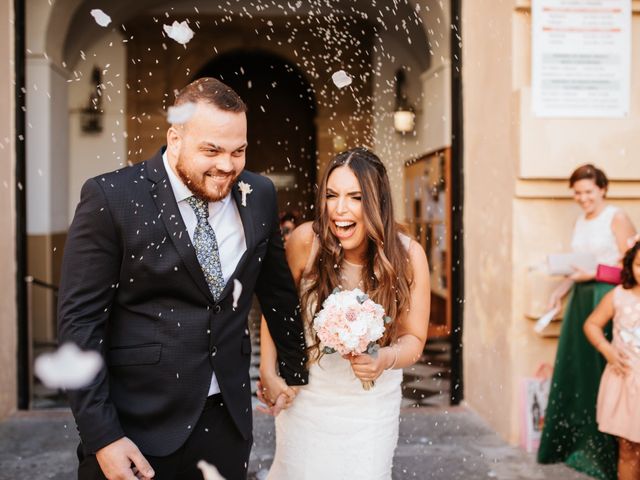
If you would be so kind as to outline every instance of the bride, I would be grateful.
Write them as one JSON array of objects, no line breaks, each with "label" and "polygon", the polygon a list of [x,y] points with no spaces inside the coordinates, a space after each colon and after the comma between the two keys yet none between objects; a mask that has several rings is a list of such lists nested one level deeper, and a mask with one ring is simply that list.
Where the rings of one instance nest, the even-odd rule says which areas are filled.
[{"label": "bride", "polygon": [[[342,479],[391,479],[393,453],[398,439],[402,368],[412,365],[421,357],[427,334],[430,295],[428,264],[424,251],[419,244],[403,234],[394,219],[389,180],[384,165],[376,155],[364,148],[356,148],[337,155],[329,165],[318,188],[316,221],[303,224],[293,232],[286,245],[287,259],[300,294],[309,356],[309,384],[296,390],[289,386],[278,376],[276,352],[264,320],[261,329],[261,398],[270,406],[270,412],[276,414],[282,406],[286,407],[276,417],[276,454],[268,476],[268,480]],[[374,301],[381,305],[393,320],[387,327],[376,356],[366,354],[344,358],[338,354],[322,354],[310,324],[318,308],[336,287],[344,289],[361,288]],[[361,381],[375,381],[375,387],[364,390]]]}]

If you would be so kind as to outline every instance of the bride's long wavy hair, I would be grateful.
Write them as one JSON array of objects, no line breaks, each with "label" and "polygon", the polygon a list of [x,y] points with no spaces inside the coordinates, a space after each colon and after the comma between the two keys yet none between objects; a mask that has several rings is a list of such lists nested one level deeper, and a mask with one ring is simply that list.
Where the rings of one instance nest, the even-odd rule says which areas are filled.
[{"label": "bride's long wavy hair", "polygon": [[[375,154],[365,148],[359,147],[338,154],[326,169],[318,187],[316,203],[316,217],[313,223],[313,231],[318,237],[320,247],[310,270],[305,276],[306,287],[301,293],[301,305],[315,305],[315,311],[308,312],[314,315],[320,309],[323,302],[340,283],[340,269],[344,259],[343,248],[329,227],[330,220],[326,205],[327,183],[332,172],[341,167],[348,167],[357,178],[362,194],[362,209],[366,235],[365,240],[368,244],[366,259],[362,273],[363,289],[372,300],[384,307],[386,314],[394,320],[386,326],[384,337],[379,342],[382,347],[388,345],[397,337],[397,324],[409,308],[410,290],[413,275],[407,251],[401,242],[398,233],[405,230],[394,219],[390,184],[385,166]],[[312,362],[320,357],[319,342],[317,336],[310,350],[309,358]]]}]

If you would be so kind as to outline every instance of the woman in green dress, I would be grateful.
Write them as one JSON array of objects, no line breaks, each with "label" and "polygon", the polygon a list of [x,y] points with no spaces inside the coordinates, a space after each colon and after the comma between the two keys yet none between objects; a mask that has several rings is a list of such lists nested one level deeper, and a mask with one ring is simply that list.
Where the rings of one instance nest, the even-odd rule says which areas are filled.
[{"label": "woman in green dress", "polygon": [[[596,420],[596,401],[600,379],[606,360],[590,345],[583,332],[583,325],[602,297],[614,286],[595,281],[595,272],[589,272],[576,268],[574,273],[565,279],[553,293],[550,300],[550,307],[559,307],[563,297],[569,294],[557,351],[552,382],[538,457],[540,463],[564,462],[572,468],[602,480],[614,480],[616,476],[616,444],[615,439],[598,431]],[[574,192],[574,198],[584,212],[577,220],[573,231],[572,248],[573,252],[594,254],[599,264],[619,265],[628,242],[635,234],[635,228],[625,213],[618,208],[607,204],[605,198],[609,181],[603,171],[591,165],[584,165],[575,170],[570,178],[569,183]]]}]

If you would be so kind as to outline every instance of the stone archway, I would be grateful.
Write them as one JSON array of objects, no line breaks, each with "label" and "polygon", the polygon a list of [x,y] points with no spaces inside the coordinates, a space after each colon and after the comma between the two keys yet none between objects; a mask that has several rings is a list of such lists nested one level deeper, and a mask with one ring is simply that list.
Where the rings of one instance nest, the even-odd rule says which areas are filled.
[{"label": "stone archway", "polygon": [[[388,166],[398,217],[404,218],[404,161],[450,142],[447,124],[449,97],[447,86],[450,70],[448,1],[427,0],[422,9],[413,1],[379,0],[373,4],[358,0],[334,0],[318,3],[273,2],[269,5],[240,0],[227,8],[220,2],[173,0],[114,0],[107,5],[99,0],[62,0],[50,3],[27,0],[27,99],[29,128],[25,135],[28,146],[26,155],[28,206],[23,213],[29,221],[27,234],[32,248],[27,258],[46,269],[41,279],[57,284],[57,269],[68,224],[84,178],[145,159],[164,143],[166,128],[166,107],[172,103],[173,92],[219,59],[242,52],[263,52],[305,72],[306,79],[315,96],[315,108],[310,115],[314,143],[304,147],[309,161],[302,190],[315,183],[315,176],[335,153],[336,145],[366,145],[377,151]],[[79,107],[85,103],[89,74],[94,65],[103,69],[105,130],[100,138],[80,135],[77,120]],[[391,122],[394,102],[393,78],[396,68],[407,68],[408,95],[418,111],[416,135],[400,136],[394,132]],[[162,24],[186,19],[197,33],[186,49],[163,35]],[[330,80],[332,72],[344,68],[356,80],[350,89],[336,89]],[[271,174],[280,172],[282,156],[264,154],[269,160],[248,167]],[[102,8],[111,15],[112,23],[107,30],[96,25],[89,13],[92,8]],[[267,107],[266,120],[274,119],[281,111]],[[303,201],[286,199],[282,208]],[[49,308],[52,303],[42,302],[41,308]],[[40,275],[31,266],[27,273]],[[296,150],[289,139],[288,150]],[[33,206],[48,205],[46,210]],[[27,373],[20,381],[26,383]]]},{"label": "stone archway", "polygon": [[236,50],[215,57],[196,74],[194,78],[209,76],[219,78],[234,89],[248,105],[248,138],[247,169],[265,174],[273,180],[278,190],[279,211],[292,211],[305,219],[311,219],[316,175],[316,102],[312,87],[298,68],[284,59],[267,51],[257,50]]}]

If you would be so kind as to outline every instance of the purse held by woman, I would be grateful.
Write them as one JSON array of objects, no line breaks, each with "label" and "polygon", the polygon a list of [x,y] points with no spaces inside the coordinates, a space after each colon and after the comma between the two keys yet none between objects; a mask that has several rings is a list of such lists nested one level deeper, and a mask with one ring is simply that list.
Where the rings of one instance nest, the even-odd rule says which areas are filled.
[{"label": "purse held by woman", "polygon": [[621,275],[622,269],[618,267],[601,264],[598,264],[595,279],[597,281],[610,284],[617,285],[621,283]]}]

